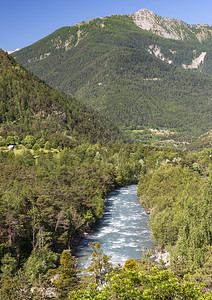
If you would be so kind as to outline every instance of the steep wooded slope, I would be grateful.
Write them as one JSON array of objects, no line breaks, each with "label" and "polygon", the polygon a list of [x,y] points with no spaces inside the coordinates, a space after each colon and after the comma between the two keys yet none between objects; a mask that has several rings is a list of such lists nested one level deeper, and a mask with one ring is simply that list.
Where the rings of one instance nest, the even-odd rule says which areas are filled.
[{"label": "steep wooded slope", "polygon": [[16,134],[23,137],[27,134],[32,134],[37,138],[43,137],[51,140],[56,138],[61,141],[62,145],[70,146],[84,140],[92,142],[105,142],[116,139],[121,140],[122,136],[118,129],[103,117],[99,114],[88,108],[84,105],[75,100],[72,96],[68,96],[51,88],[44,82],[33,76],[20,65],[16,63],[14,59],[0,49],[0,118],[1,136],[7,136]]}]

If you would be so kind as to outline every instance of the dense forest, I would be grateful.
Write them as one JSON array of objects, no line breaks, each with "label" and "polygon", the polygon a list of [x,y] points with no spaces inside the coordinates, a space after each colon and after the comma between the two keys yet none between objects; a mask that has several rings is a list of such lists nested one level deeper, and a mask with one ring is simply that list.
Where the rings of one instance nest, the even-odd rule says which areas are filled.
[{"label": "dense forest", "polygon": [[79,102],[72,96],[68,96],[51,88],[43,81],[35,77],[24,69],[21,65],[17,64],[13,58],[5,53],[4,51],[0,50],[0,117],[1,135],[4,139],[9,136],[18,136],[22,141],[28,135],[33,135],[36,140],[43,142],[49,141],[57,146],[65,147],[66,146],[71,147],[78,144],[82,141],[87,141],[94,143],[98,141],[101,143],[118,140],[125,140],[120,131],[104,117],[100,114],[95,112]]},{"label": "dense forest", "polygon": [[[195,41],[179,41],[167,39],[157,36],[136,26],[130,17],[124,16],[111,16],[80,23],[74,26],[61,28],[38,42],[13,54],[17,60],[39,77],[45,80],[51,85],[67,93],[71,93],[78,99],[101,112],[127,132],[131,132],[134,138],[144,143],[149,142],[142,130],[153,128],[168,129],[175,133],[173,141],[191,141],[207,131],[211,129],[211,89],[212,81],[210,76],[203,75],[202,65],[200,65],[201,72],[186,70],[182,70],[182,64],[190,65],[195,51],[197,57],[203,52],[207,52],[206,59],[210,53],[212,48]],[[150,53],[150,47],[156,48],[162,55],[161,59]],[[210,68],[210,56],[207,62],[207,68]],[[136,135],[134,130],[140,130]],[[172,64],[167,63],[172,60]]]},{"label": "dense forest", "polygon": [[[211,299],[211,263],[212,232],[211,185],[212,149],[205,149],[200,152],[193,152],[144,145],[131,142],[113,125],[105,118],[79,102],[72,97],[56,91],[18,65],[13,58],[1,51],[0,58],[0,218],[0,299],[161,299]],[[159,252],[168,251],[170,263],[166,265],[162,262],[158,265],[149,260],[150,253],[144,253],[142,260],[127,260],[124,266],[113,266],[107,254],[103,253],[99,244],[92,246],[93,252],[90,265],[83,276],[74,253],[76,245],[85,232],[89,232],[97,221],[102,216],[108,192],[119,186],[124,186],[133,183],[139,183],[138,193],[142,204],[150,214],[150,224],[153,238],[157,243]]]},{"label": "dense forest", "polygon": [[[180,299],[210,299],[211,283],[211,244],[212,240],[211,223],[212,214],[211,203],[211,150],[205,150],[199,153],[145,147],[140,144],[124,145],[109,143],[103,146],[99,144],[83,144],[71,149],[65,149],[60,152],[38,150],[33,154],[29,149],[19,154],[12,150],[1,152],[1,200],[0,204],[1,220],[1,291],[2,299],[30,299],[35,297],[66,299],[139,299],[144,296],[148,299],[172,299],[176,296]],[[141,203],[150,213],[150,225],[153,237],[162,251],[167,250],[170,255],[170,264],[157,266],[145,257],[140,261],[129,260],[123,268],[119,266],[112,266],[107,255],[102,253],[100,246],[94,246],[93,263],[90,267],[90,276],[78,277],[80,271],[77,267],[77,260],[71,255],[81,235],[90,230],[97,219],[101,218],[107,193],[115,187],[138,182]],[[98,288],[104,281],[108,283],[102,290]],[[94,281],[96,285],[88,285]]]},{"label": "dense forest", "polygon": [[152,233],[154,237],[161,249],[165,248],[169,250],[174,268],[178,268],[185,273],[185,270],[192,272],[198,270],[196,275],[200,276],[200,269],[204,267],[209,267],[208,271],[202,271],[205,275],[210,273],[211,263],[211,243],[212,239],[211,230],[212,219],[211,186],[211,150],[205,150],[195,154],[188,153],[184,159],[180,156],[174,156],[172,152],[161,161],[161,155],[164,156],[163,152],[157,154],[153,156],[156,160],[156,166],[151,167],[152,172],[146,172],[140,177],[140,181],[138,193],[140,196],[142,205],[150,212],[150,225]]}]

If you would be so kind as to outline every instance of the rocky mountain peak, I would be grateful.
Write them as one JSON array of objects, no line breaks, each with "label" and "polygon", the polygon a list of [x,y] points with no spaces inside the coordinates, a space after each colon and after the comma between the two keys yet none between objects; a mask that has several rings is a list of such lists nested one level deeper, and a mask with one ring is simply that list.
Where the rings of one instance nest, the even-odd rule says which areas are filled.
[{"label": "rocky mountain peak", "polygon": [[137,12],[132,14],[131,15],[136,25],[143,29],[153,32],[153,33],[163,37],[171,39],[182,40],[184,35],[182,31],[182,29],[188,28],[190,26],[185,23],[185,22],[171,18],[165,18],[158,16],[154,13],[153,12],[146,9],[142,9]]},{"label": "rocky mountain peak", "polygon": [[212,34],[212,26],[206,25],[189,25],[183,21],[168,17],[162,17],[158,16],[153,12],[146,9],[142,9],[137,12],[130,15],[133,19],[134,23],[142,29],[150,31],[155,34],[165,38],[179,40],[183,40],[190,39],[193,37],[197,38],[201,42],[206,39],[211,38]]}]

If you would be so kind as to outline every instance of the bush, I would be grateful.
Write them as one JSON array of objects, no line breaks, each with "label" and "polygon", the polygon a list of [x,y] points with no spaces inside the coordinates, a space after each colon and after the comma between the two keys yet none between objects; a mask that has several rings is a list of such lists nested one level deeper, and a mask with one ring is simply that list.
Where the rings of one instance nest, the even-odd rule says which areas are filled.
[{"label": "bush", "polygon": [[37,143],[36,142],[32,148],[34,151],[39,150],[40,149],[40,145]]},{"label": "bush", "polygon": [[51,144],[48,140],[45,144],[45,148],[44,146],[45,150],[50,150],[51,148]]},{"label": "bush", "polygon": [[32,144],[25,144],[25,147],[28,149],[32,149]]},{"label": "bush", "polygon": [[23,141],[22,142],[26,147],[27,144],[31,145],[31,149],[32,147],[36,142],[36,141],[35,137],[31,135],[27,135]]}]

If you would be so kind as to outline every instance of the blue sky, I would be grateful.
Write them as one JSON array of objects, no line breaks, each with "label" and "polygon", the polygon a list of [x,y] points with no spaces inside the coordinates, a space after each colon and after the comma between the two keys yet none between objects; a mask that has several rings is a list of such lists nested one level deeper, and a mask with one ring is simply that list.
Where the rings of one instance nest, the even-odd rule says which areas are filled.
[{"label": "blue sky", "polygon": [[6,51],[25,47],[48,35],[57,29],[66,26],[71,26],[78,22],[88,20],[99,17],[104,17],[113,14],[129,14],[137,11],[143,8],[149,9],[158,15],[164,17],[170,17],[182,20],[189,24],[208,24],[212,25],[212,0],[179,0],[175,1],[171,0],[98,0],[8,0],[0,0],[0,48]]}]

